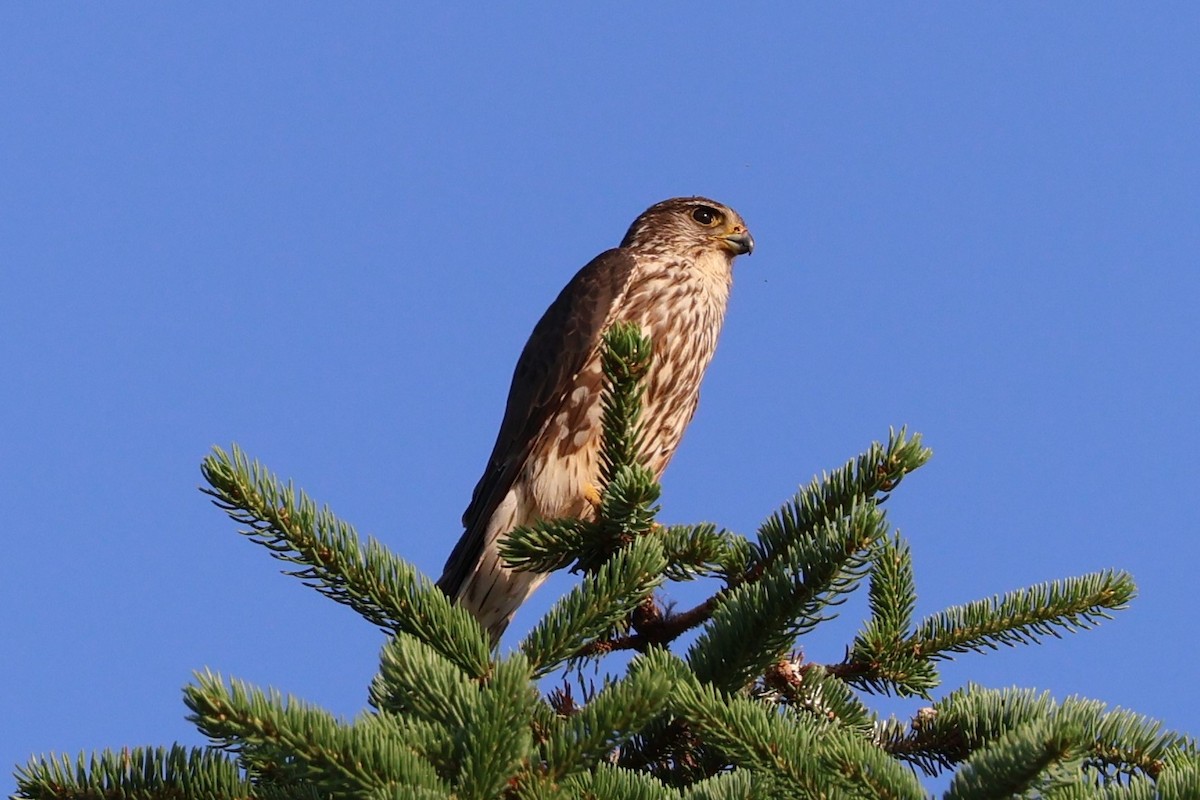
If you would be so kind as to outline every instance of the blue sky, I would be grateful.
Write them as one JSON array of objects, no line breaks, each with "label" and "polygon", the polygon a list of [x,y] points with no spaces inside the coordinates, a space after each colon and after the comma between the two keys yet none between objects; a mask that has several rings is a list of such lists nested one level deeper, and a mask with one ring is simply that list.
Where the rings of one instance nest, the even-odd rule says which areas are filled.
[{"label": "blue sky", "polygon": [[[459,533],[458,519],[491,446],[514,361],[535,319],[578,267],[617,241],[640,210],[667,196],[702,193],[738,208],[756,237],[756,254],[739,260],[726,328],[695,421],[664,480],[664,522],[711,520],[746,534],[815,472],[838,465],[900,424],[923,433],[936,458],[895,492],[889,514],[913,545],[922,614],[1040,581],[1112,567],[1132,571],[1141,590],[1131,609],[1093,632],[946,664],[942,693],[969,681],[1099,697],[1199,734],[1196,616],[1200,268],[1200,74],[1195,57],[1196,4],[856,4],[737,7],[673,3],[566,10],[267,4],[125,5],[6,4],[0,8],[0,347],[4,365],[0,474],[8,553],[0,562],[0,763],[22,763],[33,753],[202,740],[185,721],[179,690],[202,667],[280,688],[349,716],[362,708],[382,637],[359,618],[288,578],[197,492],[199,461],[212,445],[234,442],[435,577]],[[801,641],[807,658],[836,662],[857,626],[863,605],[848,603],[841,620]],[[516,620],[510,644],[570,582],[552,581]],[[908,716],[920,703],[879,706]]]}]

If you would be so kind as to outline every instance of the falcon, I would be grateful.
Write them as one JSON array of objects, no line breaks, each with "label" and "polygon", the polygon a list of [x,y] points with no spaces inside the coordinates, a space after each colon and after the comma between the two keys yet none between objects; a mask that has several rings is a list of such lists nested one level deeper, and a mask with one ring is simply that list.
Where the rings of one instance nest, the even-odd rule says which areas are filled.
[{"label": "falcon", "polygon": [[633,222],[618,247],[601,253],[573,277],[538,321],[517,362],[495,446],[462,519],[465,530],[448,559],[438,585],[453,601],[470,610],[496,642],[521,604],[547,576],[508,568],[498,554],[498,545],[514,527],[562,517],[592,518],[595,512],[601,439],[601,336],[609,326],[619,321],[636,323],[651,340],[653,356],[643,387],[644,463],[658,479],[671,459],[698,404],[700,382],[715,350],[731,287],[733,258],[753,251],[754,242],[742,218],[728,206],[700,196],[669,199],[651,206]]}]

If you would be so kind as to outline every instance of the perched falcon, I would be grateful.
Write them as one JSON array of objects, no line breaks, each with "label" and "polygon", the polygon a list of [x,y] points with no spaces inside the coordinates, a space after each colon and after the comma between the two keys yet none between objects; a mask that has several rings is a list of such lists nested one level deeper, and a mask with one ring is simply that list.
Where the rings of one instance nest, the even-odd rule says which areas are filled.
[{"label": "perched falcon", "polygon": [[602,332],[615,321],[636,322],[651,339],[654,357],[644,384],[643,424],[645,433],[643,458],[657,478],[664,471],[696,409],[702,376],[714,353],[730,293],[733,257],[752,251],[754,242],[741,217],[729,207],[702,197],[668,199],[649,208],[634,221],[619,246],[597,256],[573,277],[537,323],[517,362],[501,426],[490,459],[463,517],[465,531],[448,559],[438,585],[451,599],[468,608],[496,641],[520,606],[546,576],[507,569],[498,555],[498,542],[517,526],[559,517],[592,517],[599,469],[602,376],[600,349]]}]

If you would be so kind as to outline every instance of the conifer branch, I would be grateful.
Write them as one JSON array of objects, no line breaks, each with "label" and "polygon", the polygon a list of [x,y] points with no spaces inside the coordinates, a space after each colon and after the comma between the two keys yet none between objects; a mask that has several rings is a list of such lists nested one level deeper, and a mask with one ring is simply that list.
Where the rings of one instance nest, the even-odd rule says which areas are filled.
[{"label": "conifer branch", "polygon": [[217,447],[203,462],[202,471],[211,488],[201,489],[236,522],[247,527],[240,532],[269,550],[276,559],[303,566],[285,573],[302,579],[304,583],[337,602],[348,605],[372,623],[392,633],[405,632],[424,640],[441,643],[445,655],[474,677],[485,675],[490,663],[490,640],[467,610],[454,606],[431,581],[371,537],[364,548],[355,529],[339,519],[326,507],[320,509],[304,492],[297,492],[290,483],[285,486],[256,461],[251,461],[236,444],[229,455]]},{"label": "conifer branch", "polygon": [[546,573],[563,569],[580,559],[587,546],[587,542],[597,535],[596,523],[574,518],[560,518],[552,520],[537,520],[534,524],[515,528],[499,542],[499,552],[506,564],[514,569]]},{"label": "conifer branch", "polygon": [[557,721],[544,746],[547,775],[556,780],[593,767],[640,731],[656,716],[664,711],[675,682],[665,671],[650,669],[633,669],[625,679],[610,684],[597,694],[576,714]]},{"label": "conifer branch", "polygon": [[779,797],[778,793],[774,791],[774,785],[770,783],[758,773],[753,773],[747,770],[738,770],[718,774],[691,784],[682,792],[684,800],[755,800]]},{"label": "conifer branch", "polygon": [[1058,714],[1085,728],[1088,732],[1091,744],[1088,765],[1108,779],[1142,773],[1156,778],[1170,758],[1182,751],[1195,751],[1195,742],[1176,733],[1164,731],[1161,723],[1120,707],[1109,711],[1103,702],[1084,698],[1070,697],[1061,703]]},{"label": "conifer branch", "polygon": [[789,725],[760,705],[744,698],[727,695],[710,684],[703,684],[693,680],[677,687],[672,703],[673,711],[695,735],[733,761],[749,768],[773,773],[777,779],[816,796],[831,789],[828,778],[818,774],[816,754],[819,733],[816,721],[800,720],[800,724]]},{"label": "conifer branch", "polygon": [[652,536],[641,536],[617,553],[596,572],[585,577],[583,583],[558,602],[521,644],[521,650],[528,656],[535,676],[541,677],[554,670],[567,659],[578,655],[585,644],[627,619],[661,582],[666,563],[660,542]]},{"label": "conifer branch", "polygon": [[185,702],[192,712],[189,719],[221,748],[238,753],[248,764],[252,773],[268,776],[272,782],[287,785],[308,785],[329,793],[364,792],[396,786],[409,786],[445,791],[450,787],[437,773],[434,765],[391,735],[375,717],[350,726],[340,723],[326,712],[291,699],[285,702],[277,692],[266,693],[235,680],[228,685],[217,675],[206,673],[197,675],[198,684],[185,688]]},{"label": "conifer branch", "polygon": [[872,568],[868,596],[869,608],[871,615],[867,630],[860,636],[868,646],[892,645],[910,636],[916,603],[916,591],[911,554],[908,546],[897,534],[881,539],[871,557]]},{"label": "conifer branch", "polygon": [[[911,565],[892,573],[876,570],[878,602],[872,599],[873,617],[856,639],[844,663],[829,666],[831,672],[867,690],[923,695],[939,683],[934,661],[948,659],[955,653],[996,649],[1001,645],[1033,644],[1046,635],[1061,638],[1062,631],[1091,628],[1101,620],[1111,618],[1110,611],[1123,609],[1136,593],[1135,585],[1128,573],[1109,571],[1040,584],[992,598],[952,607],[923,620],[913,633],[901,639],[891,638],[905,629],[910,612],[907,598],[916,598],[911,585]],[[899,550],[889,547],[883,564],[904,565],[906,560]],[[897,604],[888,612],[887,603]]]},{"label": "conifer branch", "polygon": [[705,742],[744,766],[772,774],[785,794],[804,796],[857,796],[915,800],[926,797],[912,773],[877,751],[873,755],[870,743],[843,728],[826,726],[811,717],[795,716],[784,718],[771,713],[765,705],[742,697],[725,695],[713,686],[691,681],[680,685],[674,702],[675,712]]},{"label": "conifer branch", "polygon": [[835,775],[846,797],[886,800],[928,800],[913,771],[905,768],[868,740],[836,727],[824,738],[820,755],[821,768]]},{"label": "conifer branch", "polygon": [[1079,740],[1085,744],[1081,758],[1084,771],[1106,781],[1139,777],[1156,779],[1174,759],[1195,758],[1196,743],[1174,732],[1164,731],[1160,723],[1121,709],[1107,710],[1103,702],[1071,697],[1059,704],[1047,694],[1025,689],[989,690],[970,683],[919,713],[909,726],[884,725],[876,736],[882,748],[932,774],[966,761],[972,754],[1018,729],[1046,722],[1080,731]]},{"label": "conifer branch", "polygon": [[878,721],[872,739],[886,752],[920,769],[927,775],[934,776],[966,758],[969,753],[959,731],[943,726],[934,727],[931,723],[937,716],[937,709],[926,707],[918,711],[908,724],[894,718]]},{"label": "conifer branch", "polygon": [[[601,466],[595,519],[538,522],[508,535],[501,555],[514,567],[542,572],[574,566],[585,579],[538,624],[513,655],[492,657],[490,640],[476,622],[409,565],[312,502],[241,453],[216,450],[202,465],[214,502],[245,527],[244,534],[296,568],[290,573],[390,633],[368,696],[374,711],[347,722],[298,701],[205,673],[184,694],[193,722],[226,753],[134,750],[78,761],[39,759],[18,773],[20,797],[317,800],[325,797],[556,800],[579,797],[667,800],[764,800],[777,797],[924,798],[911,765],[932,774],[961,764],[948,796],[957,800],[1035,793],[1048,798],[1180,796],[1200,784],[1200,760],[1195,743],[1133,713],[1075,697],[1058,704],[1045,695],[967,687],[924,709],[910,722],[880,721],[853,689],[922,695],[939,682],[935,662],[958,653],[1027,643],[1094,625],[1133,598],[1133,583],[1125,573],[1107,572],[1042,585],[950,609],[913,625],[916,596],[911,553],[898,534],[890,536],[881,504],[905,475],[927,462],[931,452],[902,428],[834,472],[808,484],[761,526],[755,543],[709,524],[662,527],[656,523],[660,488],[643,462],[642,387],[653,348],[634,326],[616,326],[605,335]],[[788,655],[797,638],[828,618],[869,571],[869,616],[841,664],[825,667]],[[535,681],[556,668],[619,649],[639,650],[623,677],[584,686],[580,703],[566,690],[542,700]],[[652,594],[664,579],[682,581],[718,577],[721,589],[689,611],[664,610]],[[686,631],[701,626],[684,660],[665,649]]]},{"label": "conifer branch", "polygon": [[637,537],[651,533],[658,507],[653,505],[659,497],[659,486],[648,471],[637,465],[623,465],[616,469],[613,479],[605,489],[595,522],[572,518],[539,520],[532,524],[515,528],[500,543],[500,555],[511,568],[539,572],[549,572],[569,567],[574,571],[593,571],[616,551]]},{"label": "conifer branch", "polygon": [[568,797],[576,798],[595,798],[595,800],[616,800],[620,799],[641,800],[677,800],[680,796],[679,792],[652,775],[602,763],[598,765],[594,771],[574,774],[564,782]]},{"label": "conifer branch", "polygon": [[515,779],[525,763],[535,755],[529,723],[537,700],[536,690],[530,683],[531,668],[523,655],[515,654],[497,664],[491,679],[480,687],[479,701],[472,706],[470,715],[456,737],[459,750],[457,759],[461,766],[456,782],[456,793],[458,797],[486,800],[500,796],[505,786]]},{"label": "conifer branch", "polygon": [[663,644],[674,640],[685,632],[710,620],[715,610],[742,586],[758,581],[794,544],[813,538],[818,527],[832,523],[843,525],[850,510],[876,505],[909,473],[927,462],[933,452],[923,446],[919,433],[909,437],[905,429],[891,430],[887,445],[873,443],[866,452],[832,473],[814,480],[760,527],[757,546],[731,533],[724,537],[725,553],[711,566],[726,579],[726,588],[691,609],[660,616],[631,636],[621,636],[595,643],[584,650],[584,655],[627,649],[641,649],[650,644]]},{"label": "conifer branch", "polygon": [[1104,571],[1078,577],[1044,583],[988,599],[950,608],[923,621],[906,644],[914,654],[939,659],[949,658],[951,653],[997,649],[1000,644],[1037,643],[1042,636],[1061,638],[1061,632],[1094,627],[1101,619],[1111,619],[1110,611],[1123,609],[1134,596],[1136,588],[1131,577],[1126,572]]},{"label": "conifer branch", "polygon": [[388,641],[382,650],[380,671],[371,682],[368,698],[372,706],[380,710],[437,725],[448,731],[460,729],[471,712],[471,707],[477,698],[478,683],[429,643],[403,633]]},{"label": "conifer branch", "polygon": [[[784,652],[796,636],[824,620],[818,610],[840,603],[839,596],[851,591],[861,576],[867,560],[863,553],[884,531],[884,516],[870,500],[860,506],[855,506],[839,518],[825,522],[820,530],[803,537],[796,533],[797,546],[789,551],[787,560],[773,563],[770,572],[765,574],[756,568],[739,576],[729,586],[688,611],[664,614],[655,606],[647,606],[641,618],[632,620],[635,633],[592,642],[580,651],[581,657],[670,643],[687,631],[714,619],[714,612],[728,603],[733,604],[726,618],[768,620],[767,627],[756,627],[748,641],[757,642],[763,635],[771,638],[774,648],[759,659],[764,667]],[[745,540],[731,534],[724,540],[728,544],[729,564],[742,563]],[[738,638],[747,631],[730,629],[723,638],[731,646],[739,650]],[[769,612],[762,605],[768,597],[775,609]]]},{"label": "conifer branch", "polygon": [[604,331],[601,361],[605,382],[601,397],[601,443],[599,455],[600,506],[596,513],[597,520],[584,537],[575,568],[590,573],[595,571],[617,551],[635,539],[650,532],[659,509],[660,487],[651,471],[645,466],[643,453],[644,427],[641,417],[644,388],[642,381],[648,371],[653,355],[652,342],[635,323],[617,322]]},{"label": "conifer branch", "polygon": [[612,482],[621,468],[642,463],[643,428],[641,419],[642,401],[644,390],[642,382],[650,366],[653,350],[651,341],[635,323],[619,322],[610,326],[603,334],[602,368],[605,379],[605,388],[601,399],[603,436],[599,459],[602,490]]},{"label": "conifer branch", "polygon": [[[1189,752],[1174,752],[1165,762],[1162,769],[1155,775],[1153,789],[1157,791],[1157,795],[1147,792],[1145,796],[1161,798],[1189,798],[1189,792],[1195,792],[1195,787],[1200,786],[1200,756],[1192,748]],[[1141,775],[1129,780],[1130,785],[1139,780]],[[1143,780],[1143,784],[1149,783]]]},{"label": "conifer branch", "polygon": [[[674,782],[689,782],[703,778],[712,773],[703,769],[706,755],[684,720],[672,718],[664,714],[642,728],[634,739],[620,749],[617,762],[620,766],[637,770],[647,770],[655,774],[673,777]],[[680,658],[664,648],[653,647],[632,661],[629,668],[631,675],[643,671],[651,671],[668,676],[672,683],[672,698],[676,697],[678,685],[695,683],[694,675]]]},{"label": "conifer branch", "polygon": [[[505,795],[506,800],[574,800],[581,795],[570,792],[565,783],[556,783],[540,773],[531,771],[526,771],[512,782]],[[444,797],[438,800],[446,800]]]},{"label": "conifer branch", "polygon": [[884,515],[870,502],[852,507],[836,520],[823,522],[809,537],[797,538],[767,572],[754,581],[741,584],[722,596],[704,630],[688,652],[688,659],[699,679],[732,691],[745,686],[792,647],[795,637],[819,623],[829,607],[841,602],[841,596],[851,590],[864,572],[865,554],[886,531]]},{"label": "conifer branch", "polygon": [[945,796],[947,800],[1002,800],[1035,792],[1041,795],[1076,782],[1085,751],[1083,732],[1077,727],[1055,719],[1033,721],[1017,726],[972,755],[956,774]]},{"label": "conifer branch", "polygon": [[574,565],[572,569],[592,573],[619,549],[652,530],[661,488],[642,461],[642,381],[652,358],[651,342],[633,323],[615,323],[603,336],[602,366],[606,381],[601,395],[602,415],[602,439],[600,453],[600,504],[593,522],[570,518],[538,522],[512,530],[500,545],[500,554],[510,566],[517,569],[547,572]]},{"label": "conifer branch", "polygon": [[757,548],[757,562],[752,569],[763,571],[799,538],[814,530],[821,524],[841,516],[853,506],[862,506],[866,499],[880,504],[906,475],[924,465],[932,456],[932,450],[924,447],[919,434],[908,437],[906,428],[890,430],[887,445],[873,442],[867,451],[838,469],[814,479],[760,527]]},{"label": "conifer branch", "polygon": [[829,668],[832,672],[871,692],[894,693],[904,696],[924,695],[939,684],[939,676],[931,658],[912,651],[905,641],[911,636],[912,618],[916,603],[916,594],[911,557],[907,544],[897,535],[881,539],[871,558],[872,566],[868,599],[871,616],[853,643],[846,663]]},{"label": "conifer branch", "polygon": [[678,582],[689,581],[699,577],[723,577],[727,579],[744,574],[752,556],[752,545],[743,537],[725,530],[718,531],[715,525],[703,523],[698,525],[673,525],[664,529],[661,534],[668,565],[666,572],[667,579]]},{"label": "conifer branch", "polygon": [[919,790],[910,774],[897,769],[889,754],[878,748],[873,740],[876,718],[853,694],[846,684],[815,664],[801,665],[791,660],[781,660],[764,674],[764,686],[776,692],[792,713],[804,715],[827,727],[833,726],[854,735],[826,735],[822,760],[845,780],[853,795],[863,794],[863,787],[869,787],[870,797],[913,797]]},{"label": "conifer branch", "polygon": [[122,797],[131,800],[147,800],[222,797],[250,797],[255,789],[244,777],[237,762],[225,754],[210,749],[190,748],[175,745],[169,748],[129,748],[116,752],[108,750],[87,757],[81,754],[73,761],[66,756],[37,758],[16,770],[17,791],[14,797],[47,800]]},{"label": "conifer branch", "polygon": [[649,533],[654,523],[654,519],[660,509],[656,504],[660,495],[660,487],[650,470],[638,463],[617,465],[605,487],[597,514],[600,537],[598,543],[588,542],[580,565],[585,569],[592,568],[602,562],[616,549],[624,545],[634,537]]},{"label": "conifer branch", "polygon": [[876,717],[854,694],[848,685],[817,664],[803,664],[791,659],[781,659],[765,671],[762,682],[763,690],[759,695],[768,700],[774,699],[784,704],[794,713],[807,714],[824,723],[835,723],[857,732],[866,739],[874,732]]}]

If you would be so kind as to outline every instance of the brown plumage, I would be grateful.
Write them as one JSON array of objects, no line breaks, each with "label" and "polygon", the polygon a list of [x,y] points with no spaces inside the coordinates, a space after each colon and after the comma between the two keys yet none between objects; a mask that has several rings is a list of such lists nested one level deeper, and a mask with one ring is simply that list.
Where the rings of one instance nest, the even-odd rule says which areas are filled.
[{"label": "brown plumage", "polygon": [[730,208],[704,197],[668,199],[649,208],[634,221],[619,247],[600,254],[574,276],[537,323],[517,362],[504,416],[491,457],[463,517],[465,531],[450,556],[438,584],[452,599],[471,610],[496,641],[517,609],[546,576],[508,570],[497,555],[497,542],[515,527],[541,519],[590,516],[594,513],[585,493],[594,492],[598,474],[602,379],[599,348],[602,332],[615,321],[635,321],[651,338],[654,355],[644,389],[645,462],[657,477],[664,471],[696,409],[701,378],[715,351],[731,285],[733,257],[753,250],[753,241],[741,217]]}]

